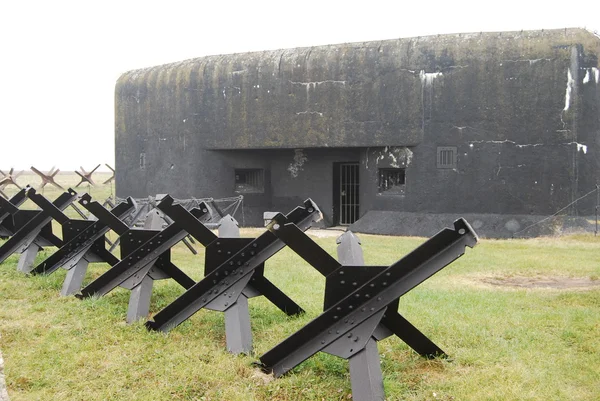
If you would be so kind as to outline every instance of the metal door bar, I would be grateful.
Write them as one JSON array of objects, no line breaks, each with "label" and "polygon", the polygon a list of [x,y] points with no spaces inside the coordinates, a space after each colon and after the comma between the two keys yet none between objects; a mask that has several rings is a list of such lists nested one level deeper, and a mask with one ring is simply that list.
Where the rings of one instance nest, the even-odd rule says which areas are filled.
[{"label": "metal door bar", "polygon": [[349,225],[353,223],[358,219],[359,203],[359,163],[344,163],[340,165],[340,197],[339,201],[340,207],[340,225]]}]

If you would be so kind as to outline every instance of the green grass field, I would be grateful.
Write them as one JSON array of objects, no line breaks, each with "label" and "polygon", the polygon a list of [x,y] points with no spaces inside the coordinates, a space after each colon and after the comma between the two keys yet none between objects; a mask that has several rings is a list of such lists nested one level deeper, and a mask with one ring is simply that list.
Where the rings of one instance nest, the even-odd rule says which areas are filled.
[{"label": "green grass field", "polygon": [[[225,351],[223,314],[203,310],[167,334],[147,332],[142,323],[128,325],[124,324],[129,292],[120,288],[100,299],[81,300],[58,296],[66,272],[61,270],[48,277],[28,277],[16,272],[17,254],[0,265],[0,348],[5,360],[6,383],[12,400],[350,400],[351,394],[347,361],[321,353],[313,357],[282,378],[273,379],[252,366],[258,357],[318,315],[322,307],[324,278],[286,247],[266,263],[266,275],[307,311],[302,317],[289,318],[261,297],[250,300],[255,355],[233,356]],[[446,269],[400,299],[400,312],[450,355],[450,359],[427,360],[420,357],[395,336],[378,343],[388,400],[599,400],[600,389],[600,239],[588,234],[562,237],[515,240],[485,240]],[[367,265],[390,264],[423,242],[423,238],[360,235]],[[181,244],[174,249],[173,261],[195,279],[200,279],[203,269],[203,249],[195,257]],[[150,314],[161,310],[184,290],[167,279],[156,283]],[[335,256],[335,237],[313,237],[315,241]],[[86,283],[105,272],[108,266],[96,263],[89,269]],[[262,231],[258,229],[243,229],[243,236],[255,236]],[[38,257],[38,261],[52,253],[51,248]]]}]

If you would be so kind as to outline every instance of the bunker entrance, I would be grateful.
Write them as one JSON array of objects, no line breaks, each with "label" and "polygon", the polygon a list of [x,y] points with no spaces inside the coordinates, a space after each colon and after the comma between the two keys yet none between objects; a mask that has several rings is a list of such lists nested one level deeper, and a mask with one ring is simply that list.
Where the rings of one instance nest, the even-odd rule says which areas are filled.
[{"label": "bunker entrance", "polygon": [[349,225],[355,222],[359,217],[359,162],[338,162],[333,164],[333,225]]}]

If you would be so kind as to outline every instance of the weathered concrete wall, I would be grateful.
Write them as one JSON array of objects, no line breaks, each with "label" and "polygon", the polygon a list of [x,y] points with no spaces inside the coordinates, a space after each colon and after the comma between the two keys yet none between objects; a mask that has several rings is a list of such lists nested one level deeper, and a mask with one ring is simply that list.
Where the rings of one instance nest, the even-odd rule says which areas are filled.
[{"label": "weathered concrete wall", "polygon": [[[178,196],[233,196],[233,171],[237,168],[263,168],[270,184],[263,194],[249,194],[246,201],[252,221],[259,221],[261,210],[286,210],[309,196],[317,199],[328,221],[333,204],[332,163],[342,161],[361,161],[361,214],[373,209],[420,213],[463,213],[533,215],[549,215],[595,187],[600,177],[600,84],[599,68],[600,38],[582,29],[544,31],[447,35],[207,57],[125,73],[116,85],[116,140],[117,194],[139,196],[168,192]],[[403,194],[377,194],[377,168],[406,168],[406,182]],[[457,147],[456,168],[436,168],[437,147]],[[293,149],[308,157],[295,177],[289,176],[288,168],[297,155]],[[578,202],[571,214],[590,214],[594,200]]]},{"label": "weathered concrete wall", "polygon": [[[244,196],[244,212],[243,221],[248,225],[261,225],[264,211],[280,211],[285,213],[300,205],[308,198],[312,198],[322,211],[324,220],[323,224],[329,226],[333,221],[333,162],[358,162],[360,158],[360,149],[314,149],[258,150],[220,151],[210,152],[220,156],[219,169],[209,169],[204,174],[208,180],[214,183],[212,187],[214,195],[206,196],[222,197],[240,194]],[[236,193],[232,177],[236,169],[263,169],[265,173],[265,193]],[[241,224],[243,216],[238,216]]]},{"label": "weathered concrete wall", "polygon": [[[422,104],[406,94],[418,95],[421,90],[420,78],[399,68],[404,50],[410,43],[400,46],[393,42],[381,42],[385,49],[372,44],[368,46],[357,44],[206,57],[170,65],[125,73],[117,84],[117,115],[122,114],[117,123],[117,132],[125,130],[133,109],[138,116],[152,121],[149,126],[137,120],[142,135],[160,135],[176,131],[203,137],[203,147],[216,149],[332,147],[418,144],[422,138]],[[144,133],[143,126],[152,128]]]},{"label": "weathered concrete wall", "polygon": [[277,152],[278,156],[274,155],[271,167],[272,180],[278,184],[273,187],[273,201],[272,206],[273,210],[281,210],[286,211],[296,206],[309,197],[315,201],[321,210],[325,225],[329,226],[333,224],[333,212],[334,202],[333,177],[334,163],[351,163],[360,161],[360,149],[299,149]]},{"label": "weathered concrete wall", "polygon": [[[593,189],[600,179],[599,157],[600,147],[600,81],[598,77],[598,54],[600,40],[589,33],[579,30],[546,32],[528,32],[523,34],[465,35],[462,43],[455,37],[443,36],[420,47],[418,59],[429,59],[439,72],[427,75],[422,86],[424,139],[418,146],[405,148],[410,155],[407,163],[400,157],[398,163],[389,163],[399,157],[390,154],[403,148],[371,148],[363,155],[361,177],[367,194],[362,201],[363,210],[394,210],[410,212],[545,215],[551,214]],[[377,168],[391,167],[406,167],[406,187],[403,195],[375,195],[377,187]],[[453,146],[457,148],[456,169],[436,169],[436,151],[438,146]],[[595,200],[591,198],[577,203],[571,213],[592,215]]]}]

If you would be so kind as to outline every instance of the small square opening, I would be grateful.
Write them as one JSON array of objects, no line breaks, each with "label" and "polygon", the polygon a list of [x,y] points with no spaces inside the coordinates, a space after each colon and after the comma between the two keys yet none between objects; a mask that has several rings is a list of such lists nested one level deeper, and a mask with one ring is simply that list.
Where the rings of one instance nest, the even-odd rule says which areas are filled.
[{"label": "small square opening", "polygon": [[379,169],[378,172],[379,179],[378,182],[378,190],[379,194],[394,195],[403,195],[405,191],[405,169],[395,168],[388,168],[384,169]]},{"label": "small square opening", "polygon": [[235,169],[235,192],[242,193],[264,193],[264,169]]}]

